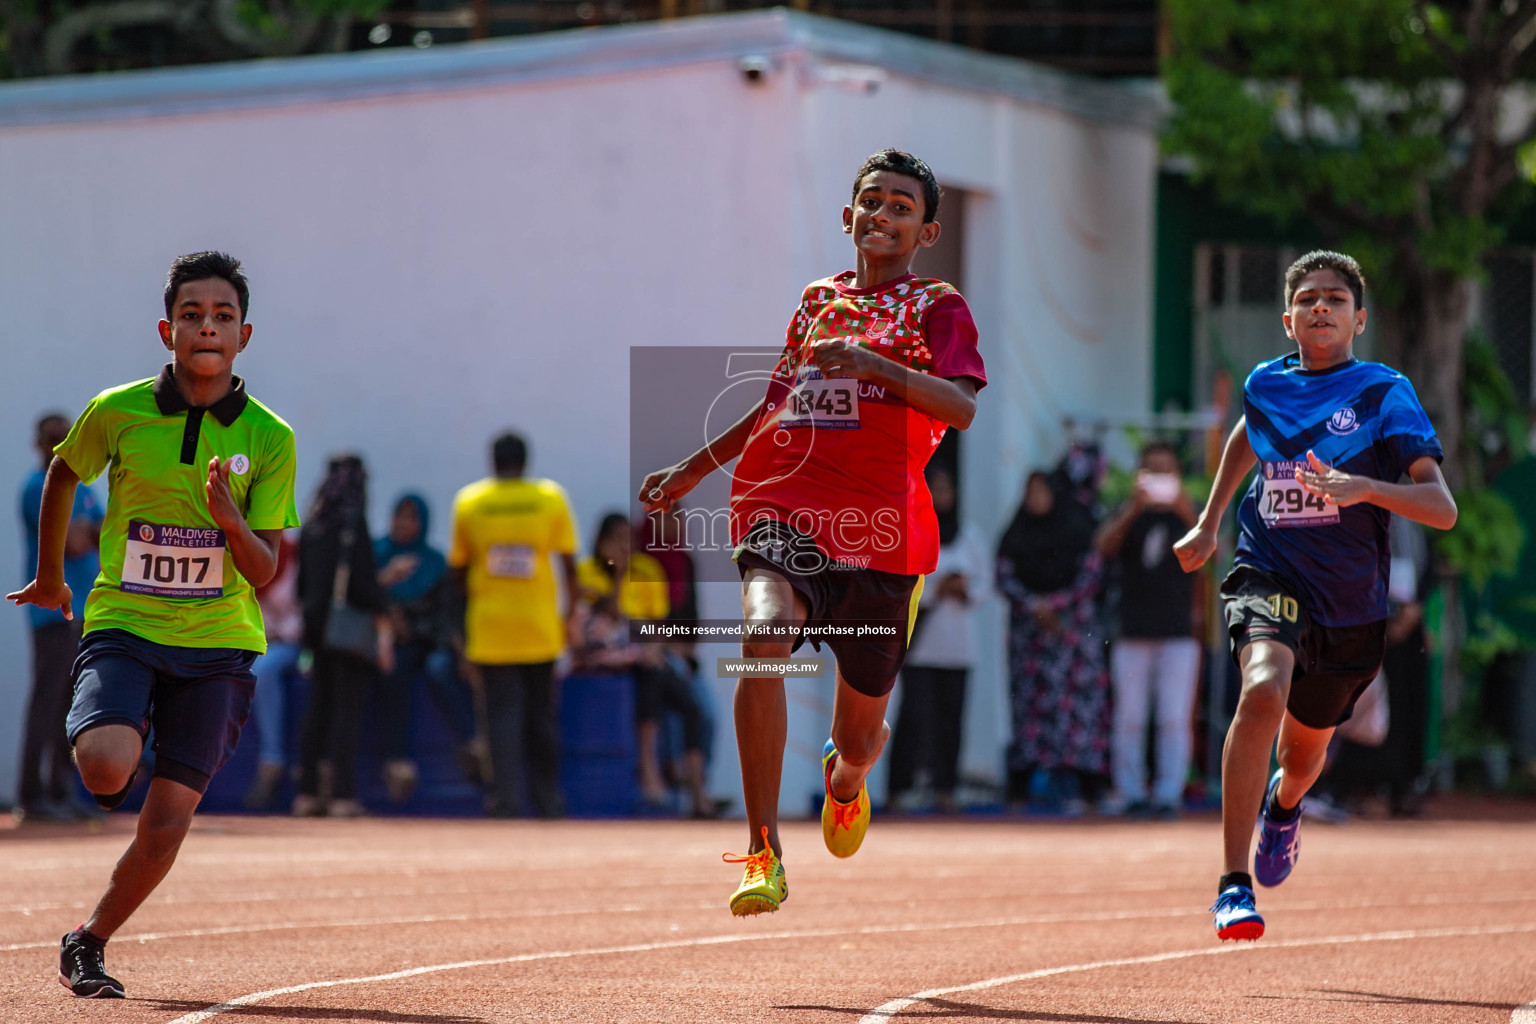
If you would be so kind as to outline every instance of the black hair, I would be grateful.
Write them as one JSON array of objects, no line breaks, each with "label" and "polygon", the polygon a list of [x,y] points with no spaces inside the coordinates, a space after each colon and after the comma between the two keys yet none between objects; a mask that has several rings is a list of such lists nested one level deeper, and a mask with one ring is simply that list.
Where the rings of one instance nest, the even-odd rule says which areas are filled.
[{"label": "black hair", "polygon": [[601,569],[612,579],[617,579],[617,567],[603,558],[599,549],[604,539],[615,533],[631,531],[630,521],[625,514],[618,512],[609,512],[602,518],[594,535],[592,549],[593,558]]},{"label": "black hair", "polygon": [[1343,277],[1354,298],[1356,310],[1363,308],[1365,284],[1358,262],[1348,255],[1328,250],[1315,250],[1305,254],[1292,263],[1285,273],[1285,305],[1289,308],[1300,283],[1305,276],[1319,270],[1332,270]]},{"label": "black hair", "polygon": [[367,475],[365,465],[360,455],[350,452],[341,452],[328,459],[325,475],[320,484],[307,519],[321,526],[338,527],[355,525],[362,520],[367,502]]},{"label": "black hair", "polygon": [[519,434],[507,432],[498,436],[492,441],[491,450],[493,468],[498,475],[521,475],[527,464],[527,443]]},{"label": "black hair", "polygon": [[63,422],[67,429],[71,424],[71,418],[65,413],[58,410],[53,410],[40,415],[35,422],[35,437],[41,437],[44,427],[55,421]]},{"label": "black hair", "polygon": [[1139,454],[1140,460],[1144,462],[1148,456],[1156,452],[1165,452],[1171,455],[1182,470],[1183,460],[1179,447],[1172,441],[1165,438],[1155,438],[1147,441],[1142,445]]},{"label": "black hair", "polygon": [[594,536],[592,553],[595,557],[598,553],[598,548],[604,539],[621,528],[630,529],[630,522],[627,516],[619,512],[609,512],[601,520]]},{"label": "black hair", "polygon": [[240,313],[240,322],[244,324],[249,308],[249,287],[240,261],[225,253],[214,251],[204,251],[176,257],[168,273],[164,296],[165,313],[168,320],[173,319],[173,307],[179,287],[190,282],[214,278],[225,280],[233,287],[237,295]]},{"label": "black hair", "polygon": [[852,195],[855,204],[863,181],[868,175],[881,171],[886,171],[914,178],[921,183],[924,203],[924,223],[935,221],[938,212],[942,191],[932,171],[924,161],[906,152],[895,149],[886,149],[869,156],[860,167],[853,184]]}]

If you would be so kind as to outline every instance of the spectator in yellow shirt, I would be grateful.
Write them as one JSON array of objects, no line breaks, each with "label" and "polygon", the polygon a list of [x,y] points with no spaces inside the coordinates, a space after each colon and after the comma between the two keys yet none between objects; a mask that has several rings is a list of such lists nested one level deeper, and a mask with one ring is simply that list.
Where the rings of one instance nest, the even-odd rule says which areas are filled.
[{"label": "spectator in yellow shirt", "polygon": [[559,735],[554,664],[564,649],[570,611],[561,612],[552,556],[558,556],[567,595],[575,595],[576,530],[566,493],[553,481],[526,477],[527,445],[522,438],[509,432],[492,441],[493,476],[463,488],[455,498],[449,562],[465,598],[465,656],[477,669],[483,689],[492,777],[487,796],[487,812],[496,817],[517,816],[522,804],[522,777],[526,771],[530,801],[539,817],[559,817],[563,812],[559,781]]}]

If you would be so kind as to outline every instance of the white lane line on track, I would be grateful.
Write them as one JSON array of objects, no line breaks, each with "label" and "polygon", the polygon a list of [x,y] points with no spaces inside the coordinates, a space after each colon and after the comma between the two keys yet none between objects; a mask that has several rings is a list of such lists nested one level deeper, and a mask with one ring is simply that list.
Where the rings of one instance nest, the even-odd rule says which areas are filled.
[{"label": "white lane line on track", "polygon": [[[121,943],[136,941],[142,943],[156,940],[230,935],[313,928],[371,927],[412,924],[504,919],[507,915],[425,915],[423,916],[331,922],[276,922],[268,924],[140,933],[117,936],[114,941]],[[39,942],[19,943],[0,946],[0,952],[4,952],[53,947],[59,945],[55,939]]]},{"label": "white lane line on track", "polygon": [[[941,930],[966,925],[938,926],[907,925],[711,936],[671,941],[577,950],[522,954],[507,957],[424,966],[370,976],[307,983],[248,994],[174,1019],[168,1024],[199,1024],[224,1013],[280,996],[333,987],[391,981],[433,973],[529,962],[789,939],[832,937],[842,935]],[[1237,947],[1225,946],[1049,968],[950,988],[933,990],[889,1002],[861,1018],[860,1024],[888,1024],[890,1018],[915,1002],[942,995],[988,988],[1028,979],[1119,966],[1142,964],[1239,951]],[[1519,925],[1398,931],[1271,943],[1260,948],[1294,948],[1370,942],[1534,932],[1536,923]]]},{"label": "white lane line on track", "polygon": [[[485,897],[586,891],[588,887],[575,885],[535,886],[500,888],[473,887],[429,890],[416,886],[387,889],[361,887],[328,889],[299,893],[304,901],[375,899],[397,896],[430,899],[472,895],[483,901]],[[1302,903],[1285,905],[1287,910],[1330,909],[1361,907],[1482,903],[1536,902],[1536,892],[1469,897],[1459,894],[1435,894],[1393,899],[1389,904],[1370,899],[1319,904]],[[155,896],[157,906],[183,906],[248,905],[260,903],[293,901],[297,897],[293,891],[260,891],[211,897],[203,894]],[[1168,893],[1167,883],[1141,885],[1120,885],[1112,888],[1078,887],[1051,888],[1053,896],[1089,895],[1101,898],[1118,894]],[[92,904],[82,901],[0,905],[0,912],[29,916],[37,912],[88,909]],[[999,891],[985,891],[966,897],[965,902],[990,905],[1009,894]],[[534,916],[607,912],[607,907],[587,910],[555,910],[527,912]],[[890,906],[887,899],[850,901],[848,905]],[[698,909],[715,909],[719,901],[711,900],[697,904]],[[947,906],[955,905],[955,900],[947,898],[941,901]]]},{"label": "white lane line on track", "polygon": [[[859,1024],[887,1024],[904,1010],[918,1003],[950,995],[985,990],[1029,980],[1114,967],[1144,965],[1184,959],[1272,949],[1286,949],[1382,942],[1536,932],[1536,923],[1512,925],[1406,930],[1262,943],[1236,943],[1134,957],[1129,957],[1047,968],[993,978],[962,985],[932,989],[888,1001],[862,1017]],[[1520,1019],[1518,1009],[1511,1024],[1536,1024],[1536,1016],[1529,1022]]]},{"label": "white lane line on track", "polygon": [[1536,1024],[1536,1000],[1515,1009],[1512,1014],[1510,1024]]},{"label": "white lane line on track", "polygon": [[[124,934],[113,940],[122,943],[296,930],[399,925],[461,921],[512,921],[530,918],[580,916],[616,912],[655,912],[658,908],[627,904],[619,907],[532,911],[511,914],[435,915],[337,921],[289,921],[215,928]],[[957,922],[874,927],[879,933],[907,930],[941,930],[1162,919],[1204,915],[1208,912],[1196,906],[1137,911],[1036,915]],[[1388,900],[1317,901],[1292,903],[1283,908],[1288,912],[1335,911],[1353,909],[1404,908],[1415,906],[1473,905],[1482,903],[1536,900],[1536,893],[1513,896],[1503,895],[1458,899],[1448,895],[1430,895]],[[56,947],[57,939],[0,945],[0,953]],[[710,902],[679,909],[716,910],[719,904]]]}]

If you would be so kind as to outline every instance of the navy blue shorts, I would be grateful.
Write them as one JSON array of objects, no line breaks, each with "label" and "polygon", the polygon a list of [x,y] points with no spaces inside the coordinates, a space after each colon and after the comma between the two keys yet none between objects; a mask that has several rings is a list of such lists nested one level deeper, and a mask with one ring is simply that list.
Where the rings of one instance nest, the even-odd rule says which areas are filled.
[{"label": "navy blue shorts", "polygon": [[[733,555],[743,579],[750,568],[764,569],[784,578],[807,605],[807,618],[802,628],[809,631],[813,647],[820,651],[816,630],[822,627],[879,629],[879,635],[863,636],[828,635],[824,638],[845,681],[858,693],[877,698],[890,693],[904,664],[916,609],[917,588],[921,577],[850,566],[824,555],[811,537],[775,520],[765,519],[753,524]],[[808,637],[802,632],[796,638],[791,651],[797,651]]]},{"label": "navy blue shorts", "polygon": [[1256,640],[1272,640],[1284,644],[1296,654],[1287,708],[1292,717],[1307,727],[1320,730],[1334,728],[1350,718],[1358,700],[1380,670],[1385,652],[1385,620],[1347,627],[1324,626],[1311,621],[1304,603],[1293,595],[1277,577],[1251,566],[1237,565],[1219,588],[1225,609],[1233,659],[1240,664],[1241,650]]},{"label": "navy blue shorts", "polygon": [[204,793],[213,775],[232,755],[250,711],[255,681],[252,665],[257,655],[255,651],[227,648],[184,648],[153,643],[121,629],[100,629],[85,633],[73,668],[74,696],[65,727],[72,745],[82,732],[106,724],[130,725],[144,738],[154,726],[155,774]]}]

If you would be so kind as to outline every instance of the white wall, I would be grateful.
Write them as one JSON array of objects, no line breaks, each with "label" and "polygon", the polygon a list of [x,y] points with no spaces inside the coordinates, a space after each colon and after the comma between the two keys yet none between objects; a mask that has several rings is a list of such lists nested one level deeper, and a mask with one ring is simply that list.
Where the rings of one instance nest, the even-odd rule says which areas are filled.
[{"label": "white wall", "polygon": [[[784,88],[745,89],[733,65],[723,64],[537,86],[201,116],[0,131],[0,305],[8,320],[0,359],[0,482],[19,481],[31,467],[30,432],[35,412],[53,405],[76,411],[101,388],[154,373],[165,359],[155,332],[166,266],[179,253],[216,246],[244,259],[253,285],[251,346],[236,365],[255,394],[289,420],[299,437],[301,504],[307,501],[326,452],[349,446],[365,453],[373,475],[375,529],[389,500],[406,487],[422,489],[438,514],[433,532],[442,540],[455,488],[485,473],[487,439],[509,425],[530,437],[533,470],[567,486],[586,533],[601,510],[626,503],[629,345],[708,343],[724,332],[764,331],[757,341],[772,344],[799,289],[781,260],[790,221],[775,153],[788,107]],[[13,789],[14,739],[29,676],[22,612],[0,612],[0,798]],[[0,517],[0,580],[21,579],[19,525],[11,512]]]},{"label": "white wall", "polygon": [[[1153,140],[1149,132],[1101,128],[1019,102],[889,78],[872,94],[848,92],[797,58],[761,85],[745,86],[732,62],[496,88],[186,116],[0,130],[0,301],[8,329],[0,345],[0,481],[19,484],[31,465],[30,424],[42,408],[79,409],[98,389],[154,373],[164,358],[154,331],[165,268],[175,254],[215,246],[243,258],[252,279],[254,338],[238,366],[254,393],[288,419],[299,435],[301,504],[307,500],[326,452],[345,447],[364,452],[373,475],[375,530],[389,501],[406,487],[423,491],[437,514],[433,534],[441,541],[453,490],[483,473],[487,438],[510,425],[531,438],[532,472],[557,479],[569,489],[585,535],[603,510],[628,504],[628,346],[668,344],[777,344],[803,283],[852,264],[839,219],[856,166],[871,150],[897,144],[927,157],[942,179],[971,190],[967,283],[992,381],[965,446],[968,519],[993,538],[1011,514],[1024,470],[1052,455],[1063,411],[1144,409],[1148,390]],[[815,790],[830,685],[801,683],[786,774],[785,810],[800,811]],[[996,772],[1002,717],[999,609],[993,606],[981,682],[974,686],[966,767]],[[29,677],[22,612],[0,612],[0,723],[18,723]],[[727,681],[715,687],[723,725],[713,782],[722,793],[737,790]],[[21,540],[14,514],[0,515],[0,581],[21,580]],[[12,792],[17,726],[0,727],[0,801]],[[735,587],[715,583],[703,594],[706,615],[740,614]]]}]

